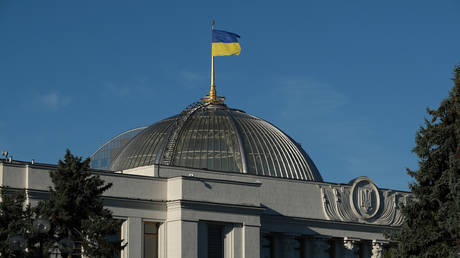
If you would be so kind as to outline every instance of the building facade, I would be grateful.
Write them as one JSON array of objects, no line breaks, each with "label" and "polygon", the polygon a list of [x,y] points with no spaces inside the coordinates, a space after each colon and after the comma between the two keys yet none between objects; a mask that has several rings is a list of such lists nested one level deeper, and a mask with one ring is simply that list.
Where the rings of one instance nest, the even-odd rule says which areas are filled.
[{"label": "building facade", "polygon": [[[92,155],[92,172],[101,176],[104,181],[113,183],[113,187],[104,194],[104,204],[112,211],[114,216],[124,221],[121,230],[121,237],[128,243],[120,257],[205,258],[244,258],[367,257],[381,257],[387,241],[383,235],[385,231],[397,230],[402,221],[400,205],[412,197],[406,192],[378,188],[372,180],[366,177],[359,177],[346,184],[324,182],[317,168],[302,147],[278,128],[268,122],[237,109],[228,108],[223,102],[204,102],[189,106],[179,114],[156,123],[148,127],[132,130],[115,137]],[[26,190],[29,202],[33,203],[47,198],[47,190],[51,183],[48,173],[54,169],[54,165],[2,160],[0,164],[0,185]]]}]

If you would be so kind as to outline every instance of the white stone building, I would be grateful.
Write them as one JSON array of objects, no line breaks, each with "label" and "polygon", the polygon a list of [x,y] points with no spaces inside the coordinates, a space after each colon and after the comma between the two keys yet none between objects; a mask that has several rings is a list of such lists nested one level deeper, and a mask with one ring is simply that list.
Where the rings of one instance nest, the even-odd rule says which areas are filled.
[{"label": "white stone building", "polygon": [[[114,216],[124,220],[120,236],[129,244],[122,252],[121,257],[144,258],[160,257],[165,258],[238,258],[365,257],[381,257],[383,248],[387,242],[382,232],[397,229],[402,220],[399,208],[401,202],[406,202],[410,193],[378,188],[372,180],[366,177],[359,177],[346,184],[324,182],[313,162],[298,143],[270,123],[239,110],[229,108],[220,101],[200,103],[190,106],[179,114],[161,121],[150,126],[129,131],[114,138],[98,150],[92,157],[93,173],[98,174],[107,182],[113,183],[113,187],[104,194],[105,205],[113,211]],[[51,183],[48,174],[56,165],[0,160],[0,185],[26,190],[31,203],[47,198],[47,190]]]}]

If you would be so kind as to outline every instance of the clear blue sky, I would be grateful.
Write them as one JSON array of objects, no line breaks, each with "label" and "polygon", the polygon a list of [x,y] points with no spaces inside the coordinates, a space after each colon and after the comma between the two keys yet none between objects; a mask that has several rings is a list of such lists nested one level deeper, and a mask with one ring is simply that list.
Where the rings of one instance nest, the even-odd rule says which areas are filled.
[{"label": "clear blue sky", "polygon": [[208,92],[210,68],[210,21],[216,19],[216,28],[241,34],[242,54],[238,56],[216,58],[216,81],[218,94],[227,97],[227,104],[272,122],[301,144],[315,162],[326,181],[345,183],[358,176],[367,175],[381,187],[406,190],[409,179],[404,168],[417,168],[417,158],[412,152],[415,133],[426,115],[426,107],[436,108],[452,86],[452,67],[460,62],[460,1],[454,1],[130,1],[24,1],[0,0],[0,149],[7,149],[15,159],[54,163],[63,156],[66,148],[78,155],[88,156],[107,140],[125,130],[153,123],[176,113]]}]

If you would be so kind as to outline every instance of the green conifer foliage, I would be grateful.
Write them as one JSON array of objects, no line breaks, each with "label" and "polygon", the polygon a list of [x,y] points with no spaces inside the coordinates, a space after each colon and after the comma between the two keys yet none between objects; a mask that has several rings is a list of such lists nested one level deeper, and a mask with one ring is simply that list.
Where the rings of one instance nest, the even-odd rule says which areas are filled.
[{"label": "green conifer foliage", "polygon": [[[1,199],[0,206],[0,257],[28,257],[25,251],[26,241],[30,236],[32,223],[32,211],[29,205],[25,205],[25,201],[26,199],[24,191],[16,192],[11,189],[2,187],[0,190]],[[12,246],[15,239],[16,239],[16,247]]]},{"label": "green conifer foliage", "polygon": [[419,169],[415,171],[408,170],[408,174],[417,180],[409,186],[415,198],[406,205],[402,210],[405,217],[405,221],[400,231],[393,233],[390,238],[400,243],[395,253],[400,257],[460,257],[460,144],[460,65],[454,68],[454,88],[449,92],[449,97],[443,100],[437,110],[427,110],[432,120],[425,119],[425,126],[420,127],[416,136],[416,147],[412,150],[419,156]]},{"label": "green conifer foliage", "polygon": [[46,201],[39,203],[38,208],[40,215],[49,218],[51,225],[51,230],[47,233],[46,242],[49,248],[56,245],[55,243],[60,243],[62,247],[69,240],[75,244],[71,255],[69,251],[68,257],[80,257],[80,253],[89,257],[112,257],[121,250],[121,240],[111,241],[109,237],[118,234],[120,227],[119,221],[113,218],[111,212],[107,209],[103,207],[103,203],[100,197],[108,189],[113,185],[111,183],[107,184],[97,175],[89,172],[89,159],[82,161],[82,157],[74,157],[68,149],[63,161],[59,161],[57,169],[49,174],[54,186],[50,188],[50,199]]}]

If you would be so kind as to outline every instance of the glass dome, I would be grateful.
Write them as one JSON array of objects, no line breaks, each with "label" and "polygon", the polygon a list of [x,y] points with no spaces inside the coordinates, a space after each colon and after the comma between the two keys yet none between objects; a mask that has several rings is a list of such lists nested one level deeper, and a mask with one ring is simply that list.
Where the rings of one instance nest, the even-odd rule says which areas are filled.
[{"label": "glass dome", "polygon": [[91,160],[90,164],[91,168],[107,170],[112,161],[118,154],[121,149],[127,143],[135,136],[147,127],[140,127],[138,128],[132,129],[124,132],[116,136],[106,143],[90,156],[90,160]]},{"label": "glass dome", "polygon": [[303,180],[322,181],[322,177],[313,162],[299,144],[269,122],[236,109],[232,109],[223,104],[195,103],[187,108],[179,114],[156,123],[142,130],[123,146],[116,157],[112,161],[109,167],[110,170],[117,171],[156,164],[203,169],[218,171],[233,172]]}]

